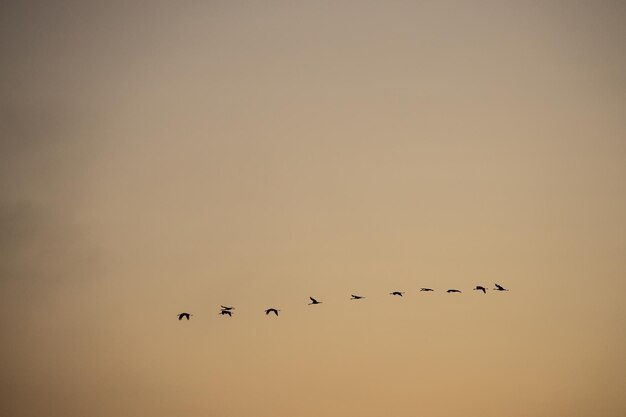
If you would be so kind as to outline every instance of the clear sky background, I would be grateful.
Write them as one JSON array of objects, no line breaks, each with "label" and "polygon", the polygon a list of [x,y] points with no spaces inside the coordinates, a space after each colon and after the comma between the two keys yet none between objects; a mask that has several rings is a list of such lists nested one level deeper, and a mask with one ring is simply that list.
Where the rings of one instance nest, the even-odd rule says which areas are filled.
[{"label": "clear sky background", "polygon": [[[490,2],[346,1],[301,2],[3,1],[0,7],[0,397],[0,415],[16,417],[205,416],[235,417],[384,416],[569,417],[626,415],[626,116],[626,9],[623,2],[584,1]],[[512,290],[504,293],[470,291],[477,283],[492,288],[495,281]],[[232,318],[218,316],[220,303],[237,306]],[[188,323],[175,319],[181,310],[195,314]],[[283,309],[279,318],[264,316],[267,307]],[[308,296],[318,297],[325,304],[307,307]],[[348,301],[351,292],[367,296],[362,302]],[[392,290],[408,291],[402,299],[387,295]],[[434,293],[417,293],[422,285],[437,289]],[[460,288],[463,294],[445,294],[447,288]]]}]

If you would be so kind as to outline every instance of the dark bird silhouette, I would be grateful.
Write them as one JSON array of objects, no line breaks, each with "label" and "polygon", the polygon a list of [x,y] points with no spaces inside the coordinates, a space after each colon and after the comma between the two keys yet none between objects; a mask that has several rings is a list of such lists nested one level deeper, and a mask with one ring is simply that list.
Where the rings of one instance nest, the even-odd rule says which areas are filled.
[{"label": "dark bird silhouette", "polygon": [[462,291],[455,289],[451,289],[447,290],[447,293],[461,293]]},{"label": "dark bird silhouette", "polygon": [[181,313],[177,315],[179,320],[183,320],[181,319],[186,318],[188,320],[191,318],[189,317],[193,315],[189,313]]},{"label": "dark bird silhouette", "polygon": [[281,311],[274,308],[270,308],[265,310],[266,315],[270,315],[268,314],[273,313],[277,316],[278,316],[278,312]]},{"label": "dark bird silhouette", "polygon": [[320,304],[323,303],[317,300],[312,297],[309,297],[311,301],[311,302],[307,304],[309,305],[313,305]]},{"label": "dark bird silhouette", "polygon": [[230,310],[221,310],[219,314],[220,315],[229,315],[227,316],[232,317],[232,311]]},{"label": "dark bird silhouette", "polygon": [[365,298],[365,297],[357,295],[351,295],[351,300],[357,300]]},{"label": "dark bird silhouette", "polygon": [[486,293],[486,288],[482,286],[477,286],[473,289],[476,290],[478,290],[484,292],[482,293]]},{"label": "dark bird silhouette", "polygon": [[231,306],[231,307],[221,305],[221,309],[224,310],[232,310],[235,308]]},{"label": "dark bird silhouette", "polygon": [[500,285],[496,283],[495,285],[497,287],[493,289],[495,290],[500,291],[508,291],[508,289],[506,289]]},{"label": "dark bird silhouette", "polygon": [[421,288],[420,291],[421,292],[435,291],[433,289],[429,288]]},{"label": "dark bird silhouette", "polygon": [[395,291],[388,294],[396,296],[400,296],[402,297],[404,293],[405,292]]}]

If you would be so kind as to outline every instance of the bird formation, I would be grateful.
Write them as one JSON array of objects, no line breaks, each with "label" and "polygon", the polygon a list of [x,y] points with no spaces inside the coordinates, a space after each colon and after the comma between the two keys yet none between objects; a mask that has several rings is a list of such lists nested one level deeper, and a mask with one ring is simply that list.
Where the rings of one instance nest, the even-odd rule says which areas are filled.
[{"label": "bird formation", "polygon": [[[235,307],[222,305],[218,315],[232,317]],[[273,313],[277,318],[281,310],[272,307],[265,310],[265,314],[269,315]],[[177,314],[178,320],[185,319],[189,321],[192,314],[185,312]],[[307,305],[315,305],[322,304],[322,302],[313,297],[309,297],[310,301]],[[400,291],[394,291],[389,293],[389,295],[402,297],[406,292]],[[510,291],[497,283],[493,289],[495,291]],[[360,295],[351,294],[350,300],[361,300],[366,298]],[[481,291],[486,294],[487,290],[484,286],[478,285],[472,290]],[[462,293],[462,291],[457,289],[448,289],[446,293]],[[434,291],[433,289],[424,287],[419,290],[421,292],[430,292]]]}]

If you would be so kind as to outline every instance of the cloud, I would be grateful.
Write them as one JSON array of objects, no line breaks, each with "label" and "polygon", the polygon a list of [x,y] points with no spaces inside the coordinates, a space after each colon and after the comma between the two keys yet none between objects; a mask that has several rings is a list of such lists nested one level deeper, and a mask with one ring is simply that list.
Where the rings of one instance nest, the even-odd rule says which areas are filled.
[{"label": "cloud", "polygon": [[81,149],[76,127],[71,122],[71,107],[65,102],[52,102],[5,99],[1,106],[0,123],[0,136],[6,138],[0,145],[0,285],[42,293],[51,285],[83,279],[95,258],[95,250],[77,219],[78,207],[86,184],[81,174],[89,163]]}]

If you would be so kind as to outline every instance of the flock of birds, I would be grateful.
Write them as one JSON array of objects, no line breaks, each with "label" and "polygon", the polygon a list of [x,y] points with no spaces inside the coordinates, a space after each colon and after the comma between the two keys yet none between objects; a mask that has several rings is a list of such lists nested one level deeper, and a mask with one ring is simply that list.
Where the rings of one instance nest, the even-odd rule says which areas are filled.
[{"label": "flock of birds", "polygon": [[[221,309],[218,315],[232,317],[235,307],[221,305]],[[264,311],[266,315],[274,314],[278,317],[281,310],[274,308],[269,308]],[[179,320],[185,319],[189,320],[193,315],[187,312],[183,312],[178,314],[177,315]],[[388,295],[401,297],[406,293],[401,291],[393,291]],[[317,305],[323,303],[312,297],[309,297],[311,301],[307,305]],[[498,291],[507,291],[509,290],[496,283],[493,290]],[[472,290],[485,292],[488,290],[484,286],[478,285]],[[360,300],[365,298],[364,296],[351,294],[350,300]],[[448,289],[446,293],[462,293],[462,291],[455,289]],[[419,292],[430,292],[435,291],[431,288],[421,288]]]}]

